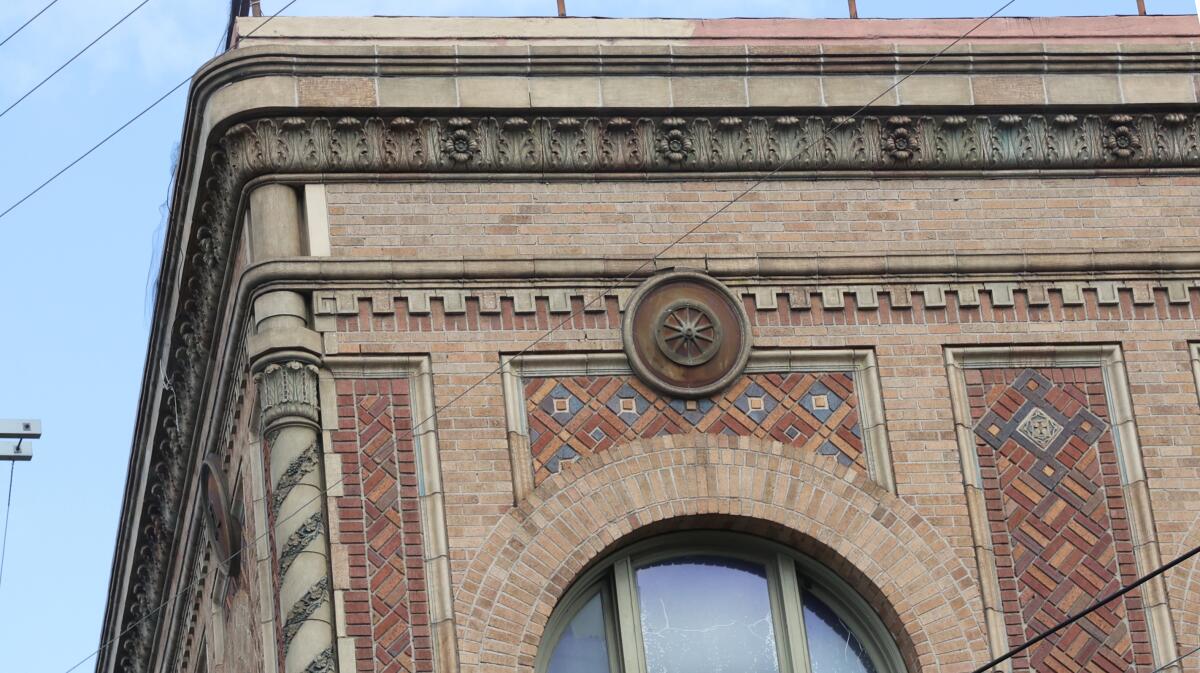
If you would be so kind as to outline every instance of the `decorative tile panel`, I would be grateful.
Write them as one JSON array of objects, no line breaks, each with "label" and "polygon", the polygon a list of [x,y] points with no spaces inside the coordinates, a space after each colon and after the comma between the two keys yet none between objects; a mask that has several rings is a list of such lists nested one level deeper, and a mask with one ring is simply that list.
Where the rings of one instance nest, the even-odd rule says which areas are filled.
[{"label": "decorative tile panel", "polygon": [[345,495],[338,499],[336,518],[340,527],[339,541],[349,549],[352,588],[345,597],[345,608],[357,649],[358,673],[395,673],[432,670],[432,660],[423,557],[416,458],[411,435],[411,410],[408,378],[341,380],[337,381],[338,429],[333,435],[334,450],[342,457]]},{"label": "decorative tile panel", "polygon": [[[964,372],[978,459],[1009,645],[1015,646],[1138,577],[1116,450],[1111,429],[1102,368],[1095,366],[1030,369],[975,369]],[[1147,670],[1153,663],[1141,593],[1132,592],[1014,659],[1014,671],[1058,672]]]},{"label": "decorative tile panel", "polygon": [[786,372],[746,374],[723,392],[708,398],[685,400],[661,396],[630,375],[568,376],[527,376],[522,378],[535,484],[560,471],[562,463],[597,453],[623,442],[659,435],[696,433],[723,434],[772,439],[866,471],[867,465],[853,372]]}]

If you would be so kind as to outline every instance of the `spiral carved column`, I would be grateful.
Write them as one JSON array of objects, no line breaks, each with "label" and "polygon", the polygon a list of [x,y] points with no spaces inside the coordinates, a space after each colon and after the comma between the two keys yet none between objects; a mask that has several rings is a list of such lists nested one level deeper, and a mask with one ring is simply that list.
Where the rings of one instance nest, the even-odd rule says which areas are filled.
[{"label": "spiral carved column", "polygon": [[329,547],[325,515],[319,420],[318,380],[316,367],[300,359],[268,364],[258,375],[259,397],[264,435],[270,454],[271,508],[273,513],[275,552],[279,584],[278,591],[285,673],[331,673],[335,672],[334,627],[329,569]]},{"label": "spiral carved column", "polygon": [[[336,673],[336,635],[324,477],[317,363],[322,349],[319,336],[309,328],[307,297],[294,291],[279,290],[262,293],[254,299],[254,332],[247,343],[258,389],[264,450],[269,455],[270,507],[276,568],[280,645],[285,673]],[[250,241],[253,261],[293,257],[305,254],[300,233],[301,210],[297,192],[287,185],[269,184],[254,189],[250,195]]]}]

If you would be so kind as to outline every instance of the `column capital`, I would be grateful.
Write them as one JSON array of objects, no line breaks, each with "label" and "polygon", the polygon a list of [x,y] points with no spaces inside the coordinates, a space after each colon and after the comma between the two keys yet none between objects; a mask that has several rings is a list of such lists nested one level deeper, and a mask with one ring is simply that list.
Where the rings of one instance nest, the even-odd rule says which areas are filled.
[{"label": "column capital", "polygon": [[296,359],[279,362],[268,362],[255,375],[255,380],[258,385],[262,427],[267,434],[280,422],[295,423],[311,423],[315,425],[319,422],[318,369],[314,362]]}]

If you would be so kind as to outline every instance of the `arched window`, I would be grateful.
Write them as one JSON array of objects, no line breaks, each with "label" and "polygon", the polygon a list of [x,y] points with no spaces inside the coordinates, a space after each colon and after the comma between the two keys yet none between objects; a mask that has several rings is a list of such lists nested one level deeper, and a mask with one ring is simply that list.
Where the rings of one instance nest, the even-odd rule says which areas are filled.
[{"label": "arched window", "polygon": [[894,642],[872,610],[844,581],[815,561],[777,545],[744,535],[719,533],[683,533],[664,536],[627,548],[585,574],[568,592],[551,617],[537,658],[536,673],[904,673],[905,669]]}]

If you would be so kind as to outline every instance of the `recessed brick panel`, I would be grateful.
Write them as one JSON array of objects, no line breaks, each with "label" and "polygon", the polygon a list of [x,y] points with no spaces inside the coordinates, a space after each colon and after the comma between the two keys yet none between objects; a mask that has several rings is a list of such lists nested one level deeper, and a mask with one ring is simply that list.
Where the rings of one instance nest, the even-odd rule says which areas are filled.
[{"label": "recessed brick panel", "polygon": [[[966,379],[983,487],[1010,646],[1017,646],[1138,577],[1101,370],[1097,367],[967,370]],[[1114,672],[1152,669],[1153,665],[1140,593],[1131,592],[1014,659],[1014,670],[1041,673]]]},{"label": "recessed brick panel", "polygon": [[769,438],[847,466],[853,465],[866,472],[867,467],[853,376],[851,372],[789,372],[746,375],[722,392],[707,398],[686,401],[657,394],[634,376],[524,377],[525,405],[536,484],[560,470],[562,463],[606,450],[616,444],[659,435],[699,433]]},{"label": "recessed brick panel", "polygon": [[416,463],[411,436],[409,381],[404,378],[337,381],[338,431],[334,433],[333,449],[342,458],[344,495],[338,499],[334,525],[339,526],[339,539],[349,549],[351,588],[345,598],[347,629],[356,642],[358,673],[394,673],[433,670],[423,558]]}]

